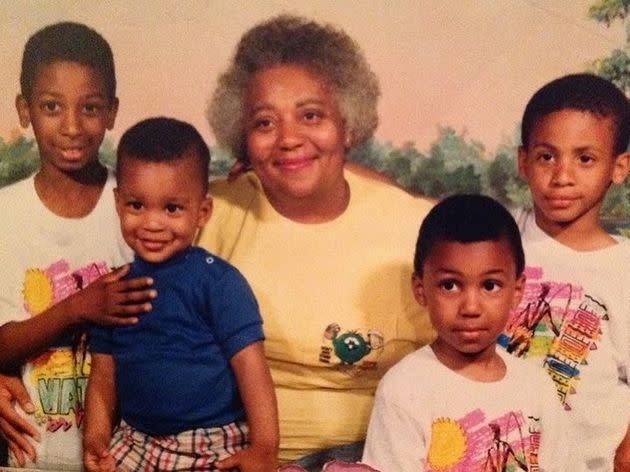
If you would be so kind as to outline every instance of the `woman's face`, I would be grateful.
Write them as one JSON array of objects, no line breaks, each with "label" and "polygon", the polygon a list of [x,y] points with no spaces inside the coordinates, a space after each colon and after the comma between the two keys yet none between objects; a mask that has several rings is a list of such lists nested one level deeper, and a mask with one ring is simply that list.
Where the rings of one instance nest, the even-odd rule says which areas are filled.
[{"label": "woman's face", "polygon": [[305,199],[312,203],[319,201],[325,202],[338,192],[345,192],[345,183],[343,175],[346,136],[343,122],[336,96],[321,77],[298,65],[279,65],[256,72],[252,78],[246,91],[244,121],[248,157],[270,200],[288,200]]}]

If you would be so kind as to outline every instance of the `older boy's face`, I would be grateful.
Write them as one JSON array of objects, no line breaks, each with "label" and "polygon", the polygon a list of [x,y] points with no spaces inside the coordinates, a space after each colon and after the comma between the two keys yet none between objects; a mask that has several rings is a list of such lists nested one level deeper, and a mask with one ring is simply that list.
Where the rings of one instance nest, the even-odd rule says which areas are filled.
[{"label": "older boy's face", "polygon": [[519,149],[519,173],[528,182],[534,203],[535,214],[538,225],[548,233],[553,234],[565,227],[576,225],[586,228],[594,225],[599,227],[599,213],[605,195],[610,184],[623,182],[628,172],[628,155],[615,156],[614,151],[615,125],[612,118],[600,116],[589,112],[569,109],[549,114],[538,122],[531,132],[528,149]]},{"label": "older boy's face", "polygon": [[40,67],[36,76],[31,97],[17,96],[16,105],[21,125],[25,127],[32,125],[38,145],[43,171],[57,169],[67,173],[79,170],[98,159],[98,152],[106,130],[113,127],[117,109],[117,100],[111,102],[107,96],[104,84],[99,74],[90,66],[68,61],[57,61]]},{"label": "older boy's face", "polygon": [[517,279],[515,264],[509,243],[503,239],[498,241],[487,241],[464,243],[444,241],[435,245],[425,262],[422,276],[414,275],[413,290],[418,302],[427,307],[432,322],[439,335],[433,347],[437,355],[442,354],[456,364],[462,364],[494,354],[496,340],[505,327],[510,311],[516,307],[520,301],[524,284],[524,276]]},{"label": "older boy's face", "polygon": [[194,155],[190,155],[171,162],[146,162],[131,158],[125,161],[118,176],[118,186],[115,192],[117,209],[120,219],[124,239],[139,257],[148,262],[157,263],[165,261],[192,245],[197,230],[206,223],[211,213],[212,201],[206,194],[200,177],[198,164]]}]

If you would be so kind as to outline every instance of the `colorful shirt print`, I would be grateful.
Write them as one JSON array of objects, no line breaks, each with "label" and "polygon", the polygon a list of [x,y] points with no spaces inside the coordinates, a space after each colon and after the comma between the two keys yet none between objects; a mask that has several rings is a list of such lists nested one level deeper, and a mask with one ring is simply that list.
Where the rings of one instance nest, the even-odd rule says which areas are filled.
[{"label": "colorful shirt print", "polygon": [[[49,350],[31,360],[25,375],[25,381],[30,391],[34,393],[35,417],[38,424],[46,426],[46,430],[51,432],[67,431],[74,426],[80,428],[83,418],[85,391],[90,368],[90,361],[86,345],[87,341],[86,334],[79,330],[57,340]],[[82,289],[109,270],[104,262],[92,263],[72,271],[69,263],[62,259],[44,269],[32,268],[27,270],[24,277],[22,293],[25,311],[31,316],[36,316],[51,306]]]},{"label": "colorful shirt print", "polygon": [[528,280],[522,302],[513,314],[498,342],[509,352],[519,357],[541,359],[546,370],[554,381],[564,407],[568,410],[572,409],[570,395],[578,392],[581,373],[582,369],[588,369],[590,352],[597,350],[602,333],[602,324],[608,321],[608,313],[605,304],[579,286],[568,282],[553,282],[545,280],[542,268],[526,268],[526,275]]},{"label": "colorful shirt print", "polygon": [[339,366],[343,370],[347,372],[356,372],[359,370],[376,370],[378,358],[384,345],[384,335],[378,330],[368,330],[367,335],[363,335],[359,330],[350,330],[342,332],[340,325],[337,323],[331,323],[326,328],[323,334],[319,357],[319,362],[321,363]]},{"label": "colorful shirt print", "polygon": [[539,419],[532,417],[525,417],[522,412],[510,412],[500,417],[488,420],[482,410],[478,409],[459,419],[439,418],[432,423],[431,435],[426,467],[428,471],[468,472],[472,471],[495,472],[509,472],[518,470],[533,471],[538,470],[538,451],[540,440]]}]

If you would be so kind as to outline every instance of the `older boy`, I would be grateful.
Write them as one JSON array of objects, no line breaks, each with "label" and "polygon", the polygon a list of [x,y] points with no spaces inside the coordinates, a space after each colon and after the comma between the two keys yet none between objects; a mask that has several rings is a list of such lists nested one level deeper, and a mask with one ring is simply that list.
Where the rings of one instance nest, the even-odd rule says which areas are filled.
[{"label": "older boy", "polygon": [[[9,398],[3,391],[1,427],[10,444],[12,465],[25,464],[25,453],[36,468],[47,469],[80,470],[82,462],[80,430],[83,418],[83,401],[90,363],[82,327],[84,323],[127,325],[137,322],[138,315],[150,309],[149,299],[155,295],[148,279],[120,281],[128,268],[104,276],[112,266],[119,266],[131,257],[119,231],[112,223],[115,213],[112,197],[113,177],[98,160],[98,151],[106,131],[113,127],[118,105],[113,56],[107,41],[88,26],[75,23],[59,23],[43,28],[28,39],[24,50],[20,80],[21,92],[15,100],[20,123],[24,127],[32,126],[39,150],[41,165],[36,175],[0,190],[0,206],[9,219],[0,227],[0,246],[2,250],[2,270],[0,276],[0,371],[18,370],[32,398],[31,414],[21,418],[7,405]],[[22,433],[40,439],[35,448]]]},{"label": "older boy", "polygon": [[413,291],[418,302],[426,307],[438,335],[433,343],[409,355],[389,370],[379,385],[368,431],[363,461],[379,470],[402,472],[423,471],[474,471],[537,470],[565,472],[563,457],[562,413],[555,398],[551,381],[535,368],[496,350],[496,339],[503,330],[510,311],[519,303],[524,285],[524,256],[517,225],[507,210],[491,198],[477,195],[459,195],[443,200],[431,210],[421,226],[414,262]]},{"label": "older boy", "polygon": [[[136,325],[113,330],[94,329],[92,341],[93,363],[86,399],[85,464],[88,471],[119,470],[213,470],[236,467],[245,472],[276,470],[278,427],[274,390],[263,352],[262,322],[256,301],[246,281],[233,266],[201,249],[191,246],[198,229],[206,223],[211,214],[212,202],[208,194],[209,149],[199,134],[190,124],[168,118],[151,118],[138,123],[124,133],[118,147],[116,205],[124,238],[135,253],[130,275],[152,278],[159,295],[153,302],[153,311]],[[122,424],[112,436],[116,400],[118,400]]]},{"label": "older boy", "polygon": [[[519,307],[514,311],[500,342],[509,352],[528,359],[544,369],[554,381],[569,423],[571,471],[612,471],[615,451],[627,431],[630,414],[628,375],[630,304],[630,246],[627,241],[607,233],[600,220],[600,211],[607,191],[611,184],[622,184],[628,173],[630,156],[626,151],[630,134],[630,108],[626,97],[611,83],[594,75],[576,74],[554,80],[537,91],[526,106],[522,122],[522,144],[518,154],[519,172],[529,185],[534,203],[534,218],[524,222],[521,229],[528,262],[525,294]],[[617,459],[618,467],[623,461],[628,438],[621,447]]]}]

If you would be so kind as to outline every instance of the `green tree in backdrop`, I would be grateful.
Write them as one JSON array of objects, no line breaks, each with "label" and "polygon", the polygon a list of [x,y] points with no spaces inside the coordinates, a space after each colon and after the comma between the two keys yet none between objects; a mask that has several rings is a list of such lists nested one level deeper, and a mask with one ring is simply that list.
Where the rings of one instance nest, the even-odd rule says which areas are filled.
[{"label": "green tree in backdrop", "polygon": [[[495,151],[489,152],[480,141],[467,137],[466,131],[459,132],[451,127],[438,127],[438,137],[426,153],[417,149],[414,142],[408,142],[399,147],[372,139],[351,154],[350,159],[389,176],[405,189],[434,198],[441,198],[456,193],[482,193],[492,196],[509,207],[531,210],[531,199],[526,185],[518,176],[516,170],[516,151],[521,139],[517,132],[510,138],[501,143]],[[627,18],[630,11],[630,0],[598,0],[588,10],[589,17],[607,26],[621,22],[626,28],[626,43],[623,47],[613,50],[608,57],[593,61],[590,70],[612,81],[629,95],[630,91],[630,23]],[[39,167],[35,141],[25,137],[16,132],[14,137],[6,142],[0,139],[0,187],[24,178],[33,173]],[[610,190],[602,211],[604,222],[609,229],[630,235],[630,181]],[[213,176],[226,175],[233,162],[232,158],[219,149],[214,149],[210,171]],[[101,149],[101,161],[110,167],[115,165],[115,144],[106,138]]]}]

